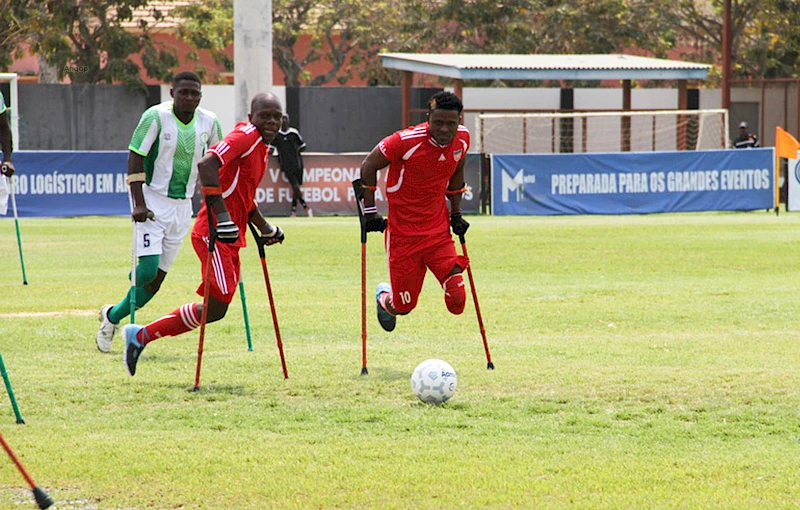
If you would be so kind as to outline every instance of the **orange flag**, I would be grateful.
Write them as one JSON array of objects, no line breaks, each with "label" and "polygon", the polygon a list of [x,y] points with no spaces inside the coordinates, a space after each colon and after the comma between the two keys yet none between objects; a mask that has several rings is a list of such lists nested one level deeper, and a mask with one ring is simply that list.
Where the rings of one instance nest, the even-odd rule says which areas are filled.
[{"label": "orange flag", "polygon": [[789,159],[797,159],[797,153],[800,148],[800,142],[796,139],[788,132],[783,129],[779,126],[776,126],[776,156]]}]

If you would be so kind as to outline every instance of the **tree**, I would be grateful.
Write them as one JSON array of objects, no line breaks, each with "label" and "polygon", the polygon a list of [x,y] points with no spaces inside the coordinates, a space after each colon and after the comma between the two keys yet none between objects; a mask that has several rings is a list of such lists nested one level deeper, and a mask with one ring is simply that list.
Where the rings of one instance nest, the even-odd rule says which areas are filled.
[{"label": "tree", "polygon": [[[284,74],[284,81],[287,86],[311,85],[316,86],[335,81],[343,84],[359,70],[354,67],[346,65],[351,58],[353,63],[364,61],[361,49],[374,47],[386,32],[381,28],[385,20],[395,18],[400,1],[336,0],[321,1],[315,0],[273,0],[273,59]],[[224,62],[227,68],[232,68],[232,62],[222,51],[233,42],[233,0],[211,0],[200,4],[175,8],[172,14],[182,19],[179,35],[197,49],[210,51],[218,62]],[[316,62],[325,62],[326,70],[313,76],[308,69],[309,65]],[[304,36],[310,37],[310,44],[307,50],[300,52],[298,41]]]},{"label": "tree", "polygon": [[26,2],[7,0],[0,0],[0,70],[4,71],[17,59],[23,57],[23,52],[20,44],[25,41],[27,32],[24,23],[27,11],[27,7]]},{"label": "tree", "polygon": [[[134,32],[126,30],[123,24],[133,20],[134,9],[147,6],[147,0],[77,0],[64,1],[29,1],[25,24],[27,39],[31,46],[31,50],[57,70],[59,80],[68,74],[72,83],[122,83],[134,88],[144,90],[144,84],[140,77],[140,68],[130,57],[134,55],[139,55],[148,76],[166,81],[172,77],[172,69],[178,65],[177,57],[171,51],[157,46],[153,41],[150,33],[153,27],[144,20],[139,21],[138,30]],[[153,8],[152,15],[157,22],[164,14]]]},{"label": "tree", "polygon": [[[449,0],[438,2],[423,0],[410,0],[405,3],[404,25],[396,31],[403,35],[400,44],[389,49],[393,51],[494,54],[546,54],[611,53],[634,47],[655,54],[664,54],[674,41],[672,34],[652,29],[659,17],[642,16],[646,2],[639,6],[635,0],[520,0]],[[368,71],[382,81],[392,77],[374,67]],[[648,16],[657,12],[651,7]]]},{"label": "tree", "polygon": [[[367,48],[376,45],[384,31],[377,26],[391,19],[397,13],[396,2],[363,0],[331,0],[324,2],[309,0],[276,0],[277,8],[275,12],[273,24],[275,36],[274,45],[276,62],[285,73],[287,86],[297,86],[304,78],[310,86],[322,85],[334,79],[343,84],[354,75],[355,68],[345,65],[348,59],[356,53],[358,48]],[[306,32],[311,38],[309,50],[303,55],[295,55],[295,45],[300,34]],[[327,72],[311,77],[305,70],[306,66],[321,59],[328,63]]]},{"label": "tree", "polygon": [[[735,78],[749,78],[800,77],[800,35],[797,28],[800,23],[800,4],[795,0],[731,0],[731,40],[732,72]],[[648,2],[659,7],[664,22],[678,37],[688,44],[689,50],[683,54],[684,58],[718,64],[722,61],[722,36],[724,0],[679,0],[657,0]]]},{"label": "tree", "polygon": [[[233,11],[232,0],[207,0],[201,3],[190,4],[174,8],[170,14],[181,21],[177,30],[179,36],[197,50],[208,51],[216,63],[228,72],[233,71],[233,60],[223,51],[233,42]],[[198,64],[195,69],[201,77],[209,78],[207,70]],[[195,52],[188,54],[188,59],[199,61],[199,55]]]}]

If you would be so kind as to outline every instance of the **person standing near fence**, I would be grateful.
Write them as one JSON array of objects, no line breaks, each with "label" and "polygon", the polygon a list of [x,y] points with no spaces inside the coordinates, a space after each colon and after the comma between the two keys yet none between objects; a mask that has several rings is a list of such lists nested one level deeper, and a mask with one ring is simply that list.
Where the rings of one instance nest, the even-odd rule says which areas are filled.
[{"label": "person standing near fence", "polygon": [[303,176],[304,166],[302,152],[306,149],[306,144],[299,131],[289,125],[290,120],[288,114],[284,114],[282,119],[281,128],[273,140],[271,145],[275,148],[281,169],[292,188],[291,216],[295,217],[298,201],[309,218],[314,215],[303,198],[300,186],[303,184]]},{"label": "person standing near fence", "polygon": [[15,167],[12,161],[13,143],[12,131],[10,126],[8,109],[5,102],[2,92],[0,92],[0,148],[3,154],[2,167],[2,174],[5,178],[0,177],[0,214],[7,214],[8,202],[10,194],[10,184],[8,181],[15,172]]},{"label": "person standing near fence", "polygon": [[172,100],[151,107],[144,112],[133,134],[129,147],[127,178],[132,199],[132,218],[136,226],[136,286],[117,305],[104,305],[100,311],[100,327],[96,335],[96,345],[101,352],[109,352],[116,332],[121,321],[130,314],[132,296],[135,292],[136,309],[143,307],[158,291],[179,252],[183,240],[190,228],[192,217],[191,198],[194,192],[198,175],[197,164],[209,148],[222,138],[222,129],[216,114],[199,106],[202,95],[200,78],[195,72],[185,71],[175,75],[170,92]]},{"label": "person standing near fence", "polygon": [[738,149],[759,147],[758,136],[750,133],[748,123],[743,121],[739,126],[739,135],[733,142],[734,148]]}]

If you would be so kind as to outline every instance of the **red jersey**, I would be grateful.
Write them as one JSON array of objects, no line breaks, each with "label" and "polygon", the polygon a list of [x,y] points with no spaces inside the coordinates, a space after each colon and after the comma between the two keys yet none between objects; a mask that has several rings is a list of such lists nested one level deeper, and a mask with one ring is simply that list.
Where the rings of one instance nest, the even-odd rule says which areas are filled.
[{"label": "red jersey", "polygon": [[[231,246],[238,247],[246,247],[246,234],[249,215],[257,206],[255,199],[255,192],[262,179],[267,167],[270,146],[263,141],[261,134],[255,126],[248,122],[239,122],[234,129],[219,142],[210,148],[208,152],[215,154],[223,166],[219,170],[219,175],[223,198],[232,220],[239,228],[239,239]],[[199,212],[193,230],[193,235],[208,236],[208,222],[205,202]]]},{"label": "red jersey", "polygon": [[449,231],[449,214],[445,195],[450,179],[454,173],[460,160],[466,156],[470,143],[470,134],[466,127],[459,124],[457,134],[447,146],[440,146],[428,133],[428,122],[396,132],[383,139],[377,147],[390,162],[387,178],[386,189],[389,210],[388,219],[392,234],[410,236],[429,235]]}]

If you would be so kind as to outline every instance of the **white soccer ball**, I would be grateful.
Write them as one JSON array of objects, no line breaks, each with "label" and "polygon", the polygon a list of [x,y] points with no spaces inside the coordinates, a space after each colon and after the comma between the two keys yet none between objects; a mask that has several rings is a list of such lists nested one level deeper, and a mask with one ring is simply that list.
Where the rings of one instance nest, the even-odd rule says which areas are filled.
[{"label": "white soccer ball", "polygon": [[456,389],[457,383],[456,371],[446,362],[438,359],[430,359],[424,361],[417,366],[414,371],[411,378],[411,384],[412,392],[422,401],[427,403],[436,405],[441,404],[449,400],[453,395]]}]

